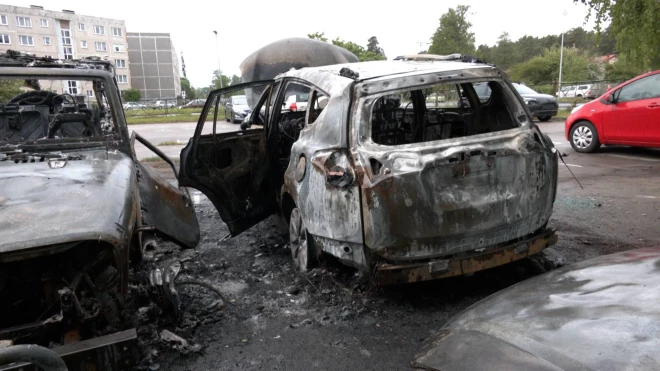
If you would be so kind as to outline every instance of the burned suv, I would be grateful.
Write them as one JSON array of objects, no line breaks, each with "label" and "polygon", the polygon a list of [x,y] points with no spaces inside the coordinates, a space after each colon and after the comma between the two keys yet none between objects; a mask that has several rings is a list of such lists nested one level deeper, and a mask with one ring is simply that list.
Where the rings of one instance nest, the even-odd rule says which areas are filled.
[{"label": "burned suv", "polygon": [[35,57],[11,51],[0,56],[0,293],[2,312],[0,319],[0,340],[8,340],[15,344],[36,344],[55,347],[57,353],[64,356],[69,366],[96,362],[102,356],[103,369],[118,362],[123,368],[131,358],[127,353],[135,349],[126,343],[136,341],[135,331],[122,318],[128,285],[129,259],[138,259],[150,252],[156,232],[185,246],[194,247],[199,241],[199,230],[195,213],[187,192],[162,179],[155,171],[137,161],[134,150],[135,142],[140,142],[171,163],[160,151],[136,134],[129,137],[113,67],[110,62],[95,59],[63,60]]},{"label": "burned suv", "polygon": [[[291,70],[270,81],[253,82],[211,92],[194,136],[181,153],[180,184],[200,189],[209,197],[234,236],[277,211],[289,222],[291,252],[295,263],[303,270],[310,268],[324,251],[365,273],[375,273],[382,284],[409,282],[466,274],[504,264],[539,252],[556,241],[555,232],[547,228],[557,188],[557,155],[551,141],[534,125],[528,108],[501,70],[488,64],[463,62],[462,55],[432,62],[396,61],[366,62]],[[248,96],[252,113],[242,125],[242,132],[216,134],[217,111],[222,98],[238,89]],[[307,110],[294,112],[282,106],[287,96],[308,93]],[[489,101],[481,102],[473,86],[485,82],[492,91]],[[204,125],[214,125],[210,134],[201,134]]]}]

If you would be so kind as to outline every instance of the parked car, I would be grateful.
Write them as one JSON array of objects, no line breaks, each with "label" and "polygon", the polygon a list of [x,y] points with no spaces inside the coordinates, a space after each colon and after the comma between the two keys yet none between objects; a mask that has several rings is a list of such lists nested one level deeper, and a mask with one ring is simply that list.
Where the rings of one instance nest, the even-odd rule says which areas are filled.
[{"label": "parked car", "polygon": [[575,108],[565,122],[565,134],[566,138],[577,152],[589,153],[597,150],[601,144],[614,144],[644,147],[660,147],[660,70],[641,75],[618,86],[604,94],[597,99]]},{"label": "parked car", "polygon": [[[135,132],[129,137],[112,63],[104,60],[56,60],[9,51],[0,55],[0,77],[9,85],[23,88],[5,89],[0,107],[0,293],[2,312],[0,319],[0,339],[11,341],[15,344],[62,345],[61,352],[70,369],[93,368],[88,362],[104,359],[92,369],[117,369],[130,368],[137,342],[136,332],[124,307],[128,286],[129,264],[147,256],[153,246],[155,232],[188,248],[196,246],[199,239],[199,229],[194,209],[187,191],[161,178],[156,171],[137,160],[133,145],[138,141],[169,163],[176,175],[176,168],[167,156]],[[55,87],[68,79],[87,85],[93,93],[89,104],[75,102],[70,94],[58,94],[38,87]],[[108,355],[97,359],[97,351]]]},{"label": "parked car", "polygon": [[146,109],[147,107],[144,103],[136,102],[125,102],[123,105],[123,109],[126,110],[139,110]]},{"label": "parked car", "polygon": [[[533,255],[556,242],[555,231],[547,228],[557,188],[557,154],[551,140],[537,128],[503,72],[493,65],[450,62],[377,61],[299,69],[280,74],[275,80],[246,83],[211,92],[195,133],[181,153],[180,185],[198,189],[207,195],[234,237],[272,214],[278,213],[288,222],[291,252],[295,264],[303,271],[312,267],[323,251],[369,275],[376,269],[379,283],[388,284],[427,280],[470,273]],[[238,132],[210,133],[203,125],[213,125],[218,100],[238,90],[263,92]],[[453,105],[429,110],[425,97],[437,87],[465,90],[471,109],[462,108],[457,93]],[[292,111],[281,105],[293,92],[310,94],[306,111]],[[486,81],[492,92],[487,104],[479,102],[473,84]],[[402,95],[409,103],[400,104]]]},{"label": "parked car", "polygon": [[451,319],[442,327],[430,348],[412,363],[414,369],[443,371],[460,370],[646,370],[660,370],[660,353],[656,350],[660,331],[660,291],[657,286],[660,281],[660,248],[645,248],[603,256],[569,265],[527,280],[485,298]]},{"label": "parked car", "polygon": [[592,87],[592,84],[581,84],[583,85],[578,85],[562,86],[560,90],[556,94],[558,98],[573,98],[577,97],[579,98],[583,97],[587,98],[591,95],[590,91]]},{"label": "parked car", "polygon": [[156,101],[153,105],[154,108],[174,108],[176,105],[174,99],[173,101],[169,101],[159,100],[160,101]]},{"label": "parked car", "polygon": [[195,99],[179,107],[180,108],[197,108],[204,107],[206,100],[204,99]]},{"label": "parked car", "polygon": [[227,122],[240,123],[244,120],[247,115],[251,112],[249,105],[248,107],[247,99],[245,95],[236,95],[230,97],[225,104],[224,112],[225,118]]},{"label": "parked car", "polygon": [[309,95],[306,91],[301,93],[297,93],[287,97],[284,103],[284,109],[288,110],[292,112],[301,111],[306,111]]},{"label": "parked car", "polygon": [[[522,96],[525,103],[531,112],[533,116],[543,122],[548,121],[554,116],[558,115],[558,106],[557,99],[551,95],[538,93],[525,85],[520,83],[512,83],[517,92]],[[483,103],[487,102],[491,94],[491,90],[486,83],[475,84],[475,89],[480,100]]]}]

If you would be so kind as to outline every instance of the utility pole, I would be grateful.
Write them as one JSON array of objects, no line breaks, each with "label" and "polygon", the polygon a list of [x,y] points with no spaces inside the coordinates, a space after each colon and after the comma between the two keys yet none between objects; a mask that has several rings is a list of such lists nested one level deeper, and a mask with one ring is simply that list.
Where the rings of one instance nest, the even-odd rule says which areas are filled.
[{"label": "utility pole", "polygon": [[216,42],[217,53],[218,65],[218,71],[220,82],[220,87],[222,90],[223,86],[222,75],[220,67],[220,51],[218,41],[218,35],[217,31],[214,30],[213,33],[215,34]]}]

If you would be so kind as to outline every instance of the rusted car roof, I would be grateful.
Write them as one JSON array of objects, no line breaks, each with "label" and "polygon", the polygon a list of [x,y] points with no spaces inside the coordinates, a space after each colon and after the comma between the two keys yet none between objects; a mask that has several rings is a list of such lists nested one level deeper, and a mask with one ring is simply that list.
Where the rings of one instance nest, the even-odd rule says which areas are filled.
[{"label": "rusted car roof", "polygon": [[[340,64],[318,67],[312,67],[289,71],[277,76],[280,77],[295,77],[304,79],[316,85],[330,94],[334,95],[342,90],[354,81],[364,81],[383,77],[411,75],[426,73],[455,71],[459,70],[480,69],[486,69],[495,68],[482,64],[448,61],[426,62],[404,61],[370,61],[367,62]],[[357,79],[341,76],[340,72],[344,67],[358,74]]]}]

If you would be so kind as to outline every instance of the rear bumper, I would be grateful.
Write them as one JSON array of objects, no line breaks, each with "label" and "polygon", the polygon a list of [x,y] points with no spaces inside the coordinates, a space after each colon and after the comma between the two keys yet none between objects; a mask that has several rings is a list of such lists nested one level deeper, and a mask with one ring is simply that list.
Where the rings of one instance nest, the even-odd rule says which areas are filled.
[{"label": "rear bumper", "polygon": [[538,253],[557,242],[557,236],[554,230],[544,229],[529,238],[492,249],[487,251],[449,259],[406,264],[382,264],[377,267],[377,280],[380,285],[387,285],[432,280],[468,274],[506,264]]},{"label": "rear bumper", "polygon": [[532,111],[533,116],[536,117],[556,116],[558,113],[558,109],[555,109],[551,110],[544,110]]}]

